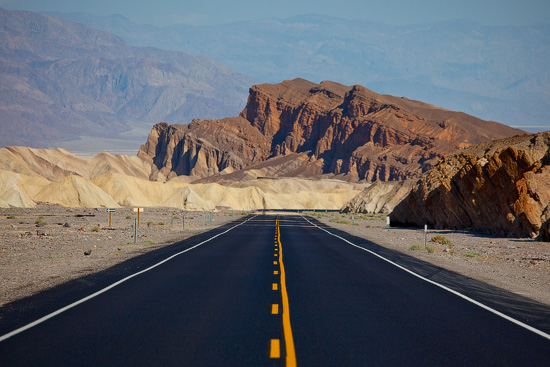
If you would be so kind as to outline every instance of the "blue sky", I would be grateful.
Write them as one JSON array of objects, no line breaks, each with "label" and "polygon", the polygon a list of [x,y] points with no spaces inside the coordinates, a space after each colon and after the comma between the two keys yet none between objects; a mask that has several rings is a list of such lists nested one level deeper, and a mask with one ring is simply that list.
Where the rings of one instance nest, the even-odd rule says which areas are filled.
[{"label": "blue sky", "polygon": [[10,10],[84,12],[101,15],[122,14],[141,24],[167,25],[181,23],[197,25],[218,24],[244,20],[250,20],[274,17],[288,17],[296,15],[312,13],[330,15],[341,18],[369,20],[396,25],[413,24],[455,19],[466,19],[487,25],[523,25],[539,23],[550,23],[550,0],[464,0],[460,1],[438,0],[375,0],[277,0],[183,0],[95,0],[91,1],[77,0],[0,0],[0,6]]}]

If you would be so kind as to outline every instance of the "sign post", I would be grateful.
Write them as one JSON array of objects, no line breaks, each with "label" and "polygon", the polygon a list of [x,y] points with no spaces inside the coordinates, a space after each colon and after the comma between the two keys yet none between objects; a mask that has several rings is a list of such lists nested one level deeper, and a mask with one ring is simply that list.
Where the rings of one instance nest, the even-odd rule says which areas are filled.
[{"label": "sign post", "polygon": [[133,208],[134,212],[137,212],[137,228],[141,227],[140,226],[140,213],[144,211],[144,208]]},{"label": "sign post", "polygon": [[387,224],[387,228],[389,232],[390,226],[390,216],[387,216],[386,218]]},{"label": "sign post", "polygon": [[106,210],[109,214],[109,228],[111,228],[112,224],[112,213],[116,212],[115,211],[115,209],[108,209]]}]

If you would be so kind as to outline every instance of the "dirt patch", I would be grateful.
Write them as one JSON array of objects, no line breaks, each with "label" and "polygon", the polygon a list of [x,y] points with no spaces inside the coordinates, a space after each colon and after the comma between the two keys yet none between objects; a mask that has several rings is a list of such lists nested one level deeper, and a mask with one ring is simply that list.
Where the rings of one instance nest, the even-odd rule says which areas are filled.
[{"label": "dirt patch", "polygon": [[314,215],[323,223],[376,243],[384,247],[402,252],[441,267],[501,288],[546,304],[550,306],[550,243],[524,238],[509,238],[486,235],[481,233],[468,231],[428,230],[426,248],[424,244],[424,229],[396,228],[387,229],[385,216],[367,215],[355,215],[353,219],[351,214],[318,214]]},{"label": "dirt patch", "polygon": [[[133,257],[184,239],[240,218],[240,213],[230,211],[211,213],[212,222],[209,222],[210,213],[202,212],[186,212],[172,208],[146,208],[140,215],[137,243],[134,243],[134,224],[138,214],[131,208],[121,208],[112,213],[111,227],[109,227],[109,213],[104,209],[67,208],[56,205],[44,205],[32,209],[24,208],[0,208],[0,306],[5,304],[80,277],[100,271]],[[183,219],[185,215],[185,231],[183,231]]]}]

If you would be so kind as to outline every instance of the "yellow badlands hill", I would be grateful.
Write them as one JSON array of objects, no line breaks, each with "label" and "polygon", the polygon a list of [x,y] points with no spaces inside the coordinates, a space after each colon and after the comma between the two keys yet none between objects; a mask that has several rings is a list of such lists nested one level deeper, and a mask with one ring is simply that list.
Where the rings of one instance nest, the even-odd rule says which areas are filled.
[{"label": "yellow badlands hill", "polygon": [[215,183],[201,184],[187,184],[180,178],[165,182],[150,181],[151,166],[137,157],[119,156],[103,153],[89,159],[77,157],[62,149],[50,150],[19,147],[0,148],[0,207],[34,207],[39,202],[59,204],[68,207],[111,207],[128,206],[151,207],[155,206],[172,207],[188,210],[211,210],[222,207],[238,210],[269,209],[338,209],[360,192],[364,185],[352,184],[336,180],[314,180],[290,178],[278,179],[258,179],[224,185]]}]

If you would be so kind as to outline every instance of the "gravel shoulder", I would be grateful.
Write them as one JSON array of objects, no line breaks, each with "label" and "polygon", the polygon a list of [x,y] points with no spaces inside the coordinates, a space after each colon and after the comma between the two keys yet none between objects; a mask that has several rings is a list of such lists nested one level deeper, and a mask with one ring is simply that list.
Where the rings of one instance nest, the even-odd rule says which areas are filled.
[{"label": "gravel shoulder", "polygon": [[[427,251],[424,247],[424,229],[400,228],[391,228],[388,232],[385,216],[375,215],[355,215],[352,226],[352,216],[335,213],[321,214],[310,213],[325,224],[376,243],[384,247],[398,251],[441,267],[543,303],[550,306],[550,243],[524,238],[514,238],[498,237],[471,231],[427,230]],[[431,242],[432,238],[444,243]]]},{"label": "gravel shoulder", "polygon": [[[131,208],[121,208],[112,213],[111,227],[109,229],[109,213],[104,209],[68,208],[56,205],[41,204],[36,208],[0,208],[0,306],[31,295],[77,278],[101,271],[131,258],[201,233],[235,220],[243,216],[235,212],[229,211],[212,213],[212,222],[208,223],[209,213],[199,212],[186,212],[171,208],[145,208],[140,215],[140,224],[138,232],[137,243],[134,243],[134,224],[138,214]],[[183,231],[183,219],[185,215],[185,231]]]}]

